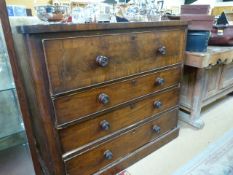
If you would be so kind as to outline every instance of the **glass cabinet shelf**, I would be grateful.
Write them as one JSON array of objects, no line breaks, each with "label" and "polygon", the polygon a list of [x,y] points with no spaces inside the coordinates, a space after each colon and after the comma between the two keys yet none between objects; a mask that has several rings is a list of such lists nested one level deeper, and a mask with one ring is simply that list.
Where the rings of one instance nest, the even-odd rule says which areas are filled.
[{"label": "glass cabinet shelf", "polygon": [[[6,54],[0,54],[0,82],[1,80],[0,85],[0,91],[8,89],[16,88],[15,87],[13,80],[11,71],[8,60],[5,58],[8,58],[8,55]],[[1,40],[0,42],[2,42]]]},{"label": "glass cabinet shelf", "polygon": [[8,89],[16,88],[15,87],[13,79],[10,65],[8,55],[5,44],[4,36],[3,35],[2,29],[0,26],[0,91]]},{"label": "glass cabinet shelf", "polygon": [[[18,102],[18,99],[16,91],[13,77],[10,63],[3,33],[1,24],[1,20],[0,22],[0,126],[1,130],[0,135],[0,149],[1,147],[1,140],[21,132],[24,131],[24,127]],[[11,147],[11,145],[8,146]]]},{"label": "glass cabinet shelf", "polygon": [[2,90],[1,88],[0,93],[6,91],[16,90],[15,89],[15,87],[11,87],[13,88],[3,89]]}]

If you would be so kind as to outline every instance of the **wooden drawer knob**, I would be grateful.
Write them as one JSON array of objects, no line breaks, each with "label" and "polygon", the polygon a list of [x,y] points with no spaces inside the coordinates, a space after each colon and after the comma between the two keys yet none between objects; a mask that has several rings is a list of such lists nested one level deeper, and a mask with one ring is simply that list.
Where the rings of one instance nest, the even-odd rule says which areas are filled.
[{"label": "wooden drawer knob", "polygon": [[165,46],[161,46],[163,47],[158,48],[158,53],[162,55],[166,55],[166,53],[167,51]]},{"label": "wooden drawer knob", "polygon": [[104,93],[101,93],[98,98],[100,103],[104,105],[108,104],[110,101],[110,99],[108,95]]},{"label": "wooden drawer knob", "polygon": [[161,101],[155,101],[154,104],[154,108],[158,109],[162,107],[162,105],[163,105]]},{"label": "wooden drawer knob", "polygon": [[157,80],[155,81],[156,85],[162,85],[166,82],[165,81],[164,79],[159,77],[160,78],[155,79]]},{"label": "wooden drawer knob", "polygon": [[218,59],[217,62],[217,64],[222,64],[223,63],[221,59]]},{"label": "wooden drawer knob", "polygon": [[104,56],[97,56],[96,58],[96,62],[99,66],[104,67],[106,67],[107,66],[109,62],[109,58]]},{"label": "wooden drawer knob", "polygon": [[110,160],[113,158],[113,155],[111,151],[109,150],[108,150],[104,152],[104,155],[105,159]]},{"label": "wooden drawer knob", "polygon": [[161,129],[158,125],[154,125],[153,127],[153,131],[156,133],[160,133]]},{"label": "wooden drawer knob", "polygon": [[104,120],[100,122],[100,126],[102,130],[109,130],[110,128],[110,123],[108,121]]}]

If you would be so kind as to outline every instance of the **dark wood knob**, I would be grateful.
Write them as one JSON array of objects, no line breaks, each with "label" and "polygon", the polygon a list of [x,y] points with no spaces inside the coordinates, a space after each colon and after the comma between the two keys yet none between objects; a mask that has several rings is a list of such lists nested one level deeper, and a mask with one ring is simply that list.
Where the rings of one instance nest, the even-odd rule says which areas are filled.
[{"label": "dark wood knob", "polygon": [[111,151],[109,150],[108,150],[104,152],[104,155],[105,159],[110,160],[113,158],[113,155]]},{"label": "dark wood knob", "polygon": [[154,104],[154,108],[158,109],[162,107],[162,105],[163,105],[161,101],[155,101]]},{"label": "dark wood knob", "polygon": [[106,67],[107,66],[109,62],[109,58],[104,56],[97,56],[96,58],[96,62],[99,66],[104,67]]},{"label": "dark wood knob", "polygon": [[159,48],[158,49],[158,53],[160,53],[162,55],[166,55],[166,48],[167,47],[163,46]]},{"label": "dark wood knob", "polygon": [[217,62],[217,64],[222,64],[222,60],[220,59],[218,59]]},{"label": "dark wood knob", "polygon": [[110,123],[108,121],[104,120],[100,122],[100,126],[102,130],[108,130],[110,127]]},{"label": "dark wood knob", "polygon": [[162,85],[166,82],[165,81],[164,79],[159,77],[160,78],[157,78],[155,83],[157,84],[155,85]]},{"label": "dark wood knob", "polygon": [[98,98],[100,103],[104,105],[108,104],[110,101],[110,99],[108,95],[104,93],[101,93]]},{"label": "dark wood knob", "polygon": [[155,125],[153,127],[153,131],[156,133],[160,133],[161,129],[159,126]]}]

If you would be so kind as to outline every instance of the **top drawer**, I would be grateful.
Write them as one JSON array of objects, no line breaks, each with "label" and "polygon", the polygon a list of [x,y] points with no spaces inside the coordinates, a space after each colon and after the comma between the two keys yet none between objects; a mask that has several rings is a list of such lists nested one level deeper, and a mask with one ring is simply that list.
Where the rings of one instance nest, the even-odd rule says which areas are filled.
[{"label": "top drawer", "polygon": [[156,68],[178,63],[182,62],[185,34],[184,30],[180,30],[176,30],[141,32],[124,33],[87,36],[79,36],[71,38],[53,39],[49,39],[43,40],[44,49],[50,85],[50,90],[52,94],[57,94],[68,91],[98,84],[131,75],[155,69]]}]

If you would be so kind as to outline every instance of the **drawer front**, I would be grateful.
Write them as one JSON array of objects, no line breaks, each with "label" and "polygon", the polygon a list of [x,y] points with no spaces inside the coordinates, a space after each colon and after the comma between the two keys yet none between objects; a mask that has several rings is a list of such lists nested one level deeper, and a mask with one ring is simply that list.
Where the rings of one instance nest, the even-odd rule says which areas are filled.
[{"label": "drawer front", "polygon": [[176,127],[177,123],[177,110],[173,110],[173,111],[166,113],[155,119],[147,123],[132,130],[104,143],[104,144],[100,145],[95,148],[77,156],[65,161],[66,169],[67,173],[71,175],[81,175],[92,174],[100,169],[116,160],[117,160],[136,150],[141,147],[147,143],[160,136],[166,132]]},{"label": "drawer front", "polygon": [[161,147],[174,139],[178,136],[179,132],[179,128],[176,128],[168,132],[162,136],[150,142],[142,147],[124,157],[116,163],[113,163],[101,170],[94,174],[92,175],[115,175],[120,172],[132,165],[141,159],[152,153]]},{"label": "drawer front", "polygon": [[184,30],[180,30],[173,30],[148,32],[119,34],[84,36],[71,38],[44,40],[43,43],[48,73],[51,89],[51,93],[54,94],[60,93],[105,82],[146,71],[180,62],[182,62],[184,44],[183,42],[185,35]]},{"label": "drawer front", "polygon": [[181,67],[180,66],[171,69],[159,72],[149,74],[135,78],[127,80],[112,84],[107,85],[82,92],[76,94],[58,98],[54,100],[54,105],[56,113],[57,123],[58,125],[75,120],[82,118],[90,114],[105,110],[112,107],[128,101],[133,99],[153,92],[179,83],[181,74]]},{"label": "drawer front", "polygon": [[222,70],[222,66],[217,66],[219,65],[212,67],[211,69],[207,69],[205,70],[206,82],[206,92],[204,94],[203,100],[205,100],[215,95],[216,95],[217,92],[219,87],[220,78]]},{"label": "drawer front", "polygon": [[160,112],[168,109],[177,105],[179,101],[179,87],[171,90],[157,94],[133,104],[124,107],[118,110],[113,111],[109,113],[81,123],[64,129],[59,131],[59,133],[61,140],[62,148],[64,153],[72,150],[94,141],[100,138],[111,134],[123,128],[127,127],[132,126],[136,123],[154,115]]},{"label": "drawer front", "polygon": [[223,70],[221,76],[220,82],[220,86],[219,88],[221,89],[228,88],[232,86],[233,86],[233,63],[231,64],[225,65],[223,66]]}]

